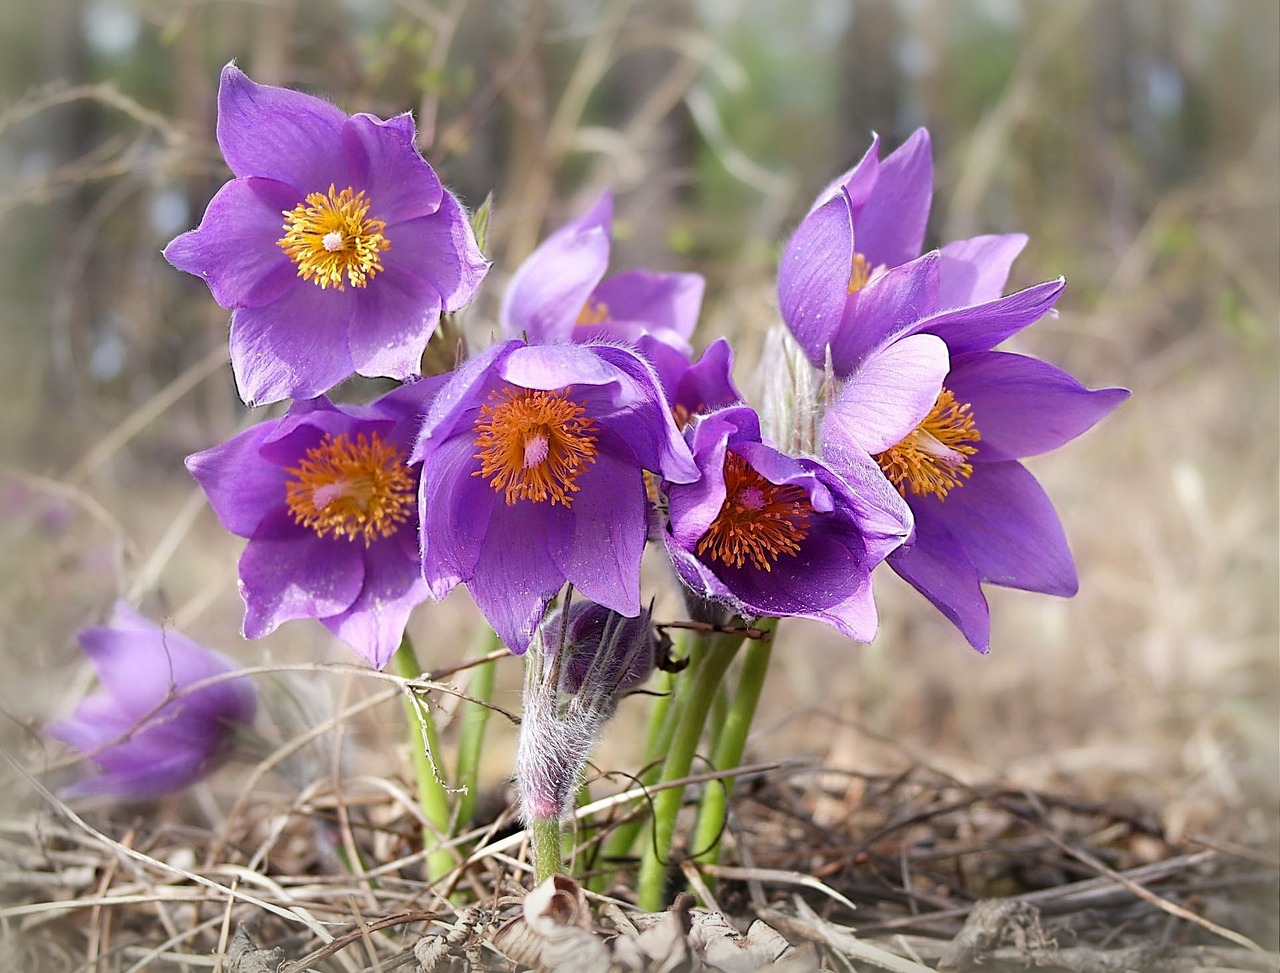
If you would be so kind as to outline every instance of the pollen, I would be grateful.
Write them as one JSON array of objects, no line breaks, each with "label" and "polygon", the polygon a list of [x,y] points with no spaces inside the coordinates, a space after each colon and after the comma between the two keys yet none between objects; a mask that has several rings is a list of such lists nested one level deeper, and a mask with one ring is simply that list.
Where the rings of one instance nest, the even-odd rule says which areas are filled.
[{"label": "pollen", "polygon": [[409,518],[416,498],[416,478],[406,464],[404,454],[375,433],[368,437],[360,433],[353,442],[346,434],[326,434],[319,444],[309,450],[298,465],[286,471],[291,477],[286,484],[286,504],[296,523],[311,529],[320,536],[344,537],[352,541],[363,539],[366,548],[376,540],[390,536]]},{"label": "pollen", "polygon": [[854,252],[852,259],[851,273],[848,288],[848,294],[852,294],[862,289],[870,281],[872,274],[872,267],[864,255],[858,252]]},{"label": "pollen", "polygon": [[905,498],[908,491],[916,495],[932,495],[942,500],[972,474],[972,465],[969,460],[977,451],[976,444],[981,438],[969,404],[958,404],[950,390],[943,388],[930,412],[914,431],[893,447],[875,457],[880,468]]},{"label": "pollen", "polygon": [[589,297],[580,311],[575,323],[579,326],[589,326],[603,323],[611,320],[611,311],[606,303]]},{"label": "pollen", "polygon": [[809,531],[809,518],[814,513],[805,490],[793,484],[778,485],[771,482],[751,467],[742,456],[729,452],[724,467],[726,497],[716,518],[697,543],[696,554],[741,569],[749,560],[755,568],[770,572],[782,556],[796,556]]},{"label": "pollen", "polygon": [[554,391],[538,391],[509,387],[493,391],[475,423],[477,454],[482,466],[471,475],[481,476],[512,505],[523,499],[569,507],[580,486],[578,479],[596,457],[596,424],[582,404],[570,398],[571,387]]},{"label": "pollen", "polygon": [[291,211],[283,211],[285,235],[276,241],[297,267],[298,276],[315,283],[323,289],[331,287],[342,292],[348,282],[352,287],[363,288],[383,268],[380,255],[391,246],[384,234],[386,227],[385,221],[368,216],[370,204],[363,191],[355,192],[349,187],[339,191],[331,184],[327,193],[311,193]]}]

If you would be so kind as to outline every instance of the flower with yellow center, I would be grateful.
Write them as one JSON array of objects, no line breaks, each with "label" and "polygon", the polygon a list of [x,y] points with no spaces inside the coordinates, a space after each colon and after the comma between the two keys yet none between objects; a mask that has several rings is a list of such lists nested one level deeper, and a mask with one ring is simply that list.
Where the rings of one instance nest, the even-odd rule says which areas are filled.
[{"label": "flower with yellow center", "polygon": [[931,495],[944,500],[950,490],[960,486],[974,472],[970,459],[977,451],[976,443],[981,439],[969,404],[958,404],[950,390],[943,388],[928,415],[900,442],[874,457],[886,476],[905,498],[908,491],[916,495]]},{"label": "flower with yellow center", "polygon": [[503,495],[508,506],[521,500],[570,506],[579,487],[578,478],[596,460],[595,420],[585,415],[586,407],[570,398],[571,387],[554,391],[538,391],[509,387],[491,392],[489,403],[483,405],[475,424],[477,454],[482,466],[472,474],[483,478]]},{"label": "flower with yellow center", "polygon": [[727,453],[724,466],[726,497],[716,518],[697,544],[696,554],[739,569],[749,561],[758,569],[771,572],[775,563],[783,556],[795,557],[809,531],[809,521],[813,509],[804,490],[792,484],[775,485],[750,466],[745,459],[735,453]]},{"label": "flower with yellow center", "polygon": [[416,479],[405,462],[405,454],[373,432],[367,439],[362,432],[353,440],[345,434],[325,436],[319,444],[309,450],[298,465],[287,470],[290,477],[286,484],[286,504],[296,523],[309,528],[322,537],[330,536],[352,540],[363,539],[365,546],[393,534],[412,512],[416,498]]},{"label": "flower with yellow center", "polygon": [[332,183],[327,193],[313,192],[291,210],[283,212],[285,233],[278,243],[296,266],[299,278],[313,282],[323,289],[332,287],[340,291],[345,289],[345,282],[362,289],[383,267],[380,254],[391,246],[384,233],[386,221],[369,216],[370,203],[363,191],[357,192],[348,187],[338,191]]}]

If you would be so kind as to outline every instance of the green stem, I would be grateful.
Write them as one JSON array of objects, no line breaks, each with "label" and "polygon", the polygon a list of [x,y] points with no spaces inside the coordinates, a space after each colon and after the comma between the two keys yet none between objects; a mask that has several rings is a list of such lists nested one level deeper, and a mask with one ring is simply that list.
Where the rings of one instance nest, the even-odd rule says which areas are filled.
[{"label": "green stem", "polygon": [[[740,767],[747,739],[768,668],[777,618],[758,621],[755,626],[766,633],[764,638],[750,641],[746,652],[734,697],[719,731],[713,759],[715,769],[722,771]],[[724,825],[727,803],[735,782],[734,777],[727,777],[709,785],[704,791],[691,846],[698,862],[717,863],[721,844],[719,840]]]},{"label": "green stem", "polygon": [[[464,701],[459,734],[456,779],[459,787],[458,818],[461,827],[467,827],[473,818],[478,795],[479,771],[487,725],[491,711],[487,703],[491,700],[494,687],[496,662],[488,662],[472,668],[468,692],[471,699]],[[484,625],[479,638],[478,655],[483,656],[500,645],[500,639],[488,625]]]},{"label": "green stem", "polygon": [[561,824],[558,818],[537,818],[528,825],[535,876],[535,884],[539,884],[552,876],[564,873]]},{"label": "green stem", "polygon": [[[741,636],[723,634],[709,640],[698,636],[693,648],[691,681],[677,717],[678,723],[659,778],[662,784],[688,776],[709,711],[721,681],[742,640]],[[637,885],[638,905],[645,911],[659,911],[662,907],[667,865],[677,818],[683,802],[683,787],[668,787],[657,792],[654,799],[652,840],[644,847]]]},{"label": "green stem", "polygon": [[[450,834],[451,812],[448,792],[439,777],[432,759],[441,752],[434,719],[429,706],[415,695],[407,691],[402,697],[420,805],[422,811],[434,834],[424,833],[424,845],[433,841],[438,845],[426,856],[426,872],[430,882],[438,881],[454,867],[456,860],[451,850],[438,846]],[[418,679],[423,674],[416,657],[410,638],[406,632],[391,661],[392,672],[405,679]]]}]

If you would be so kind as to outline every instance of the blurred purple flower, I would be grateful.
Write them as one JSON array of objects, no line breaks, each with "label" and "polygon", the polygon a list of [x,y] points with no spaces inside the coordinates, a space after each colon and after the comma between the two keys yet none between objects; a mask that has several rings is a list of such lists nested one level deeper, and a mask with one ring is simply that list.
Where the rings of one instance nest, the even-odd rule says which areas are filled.
[{"label": "blurred purple flower", "polygon": [[759,419],[751,408],[739,406],[701,416],[685,431],[703,478],[689,485],[665,483],[670,519],[663,539],[681,580],[700,598],[726,603],[742,616],[807,617],[825,621],[852,639],[870,641],[878,624],[870,583],[871,570],[904,541],[911,529],[910,510],[869,457],[855,451],[843,465],[841,477],[816,459],[788,457],[760,441]]},{"label": "blurred purple flower", "polygon": [[240,395],[251,404],[317,396],[355,373],[404,379],[419,375],[421,357],[442,311],[455,311],[470,301],[488,269],[465,214],[416,148],[414,123],[408,113],[385,121],[368,114],[348,115],[324,100],[295,91],[256,84],[231,63],[222,72],[218,98],[217,140],[234,177],[212,199],[198,228],[176,237],[164,255],[177,268],[204,278],[220,306],[231,309],[231,359]]},{"label": "blurred purple flower", "polygon": [[444,378],[435,376],[398,388],[366,406],[336,405],[322,397],[295,403],[284,417],[259,423],[222,444],[186,458],[187,467],[206,492],[216,516],[231,533],[250,539],[239,561],[240,591],[247,607],[243,628],[246,638],[261,638],[287,619],[316,618],[376,668],[383,668],[399,644],[412,609],[429,597],[419,572],[416,500],[420,470],[408,463],[416,428]]},{"label": "blurred purple flower", "polygon": [[551,598],[568,580],[587,598],[630,617],[640,613],[639,572],[649,510],[643,471],[651,470],[679,483],[695,479],[699,473],[672,419],[651,366],[623,346],[591,343],[530,345],[512,339],[465,362],[441,390],[426,419],[413,459],[423,461],[421,500],[423,574],[436,598],[463,582],[504,642],[515,652],[524,652]]},{"label": "blurred purple flower", "polygon": [[604,278],[609,264],[613,198],[607,190],[585,214],[551,234],[517,269],[505,293],[501,311],[502,331],[507,338],[525,338],[533,344],[554,341],[625,341],[636,346],[658,371],[669,394],[673,380],[688,367],[691,352],[690,339],[697,322],[704,289],[704,278],[694,273],[655,273],[638,269]]},{"label": "blurred purple flower", "polygon": [[[916,528],[908,544],[888,557],[888,564],[953,622],[975,648],[986,652],[990,638],[989,610],[980,585],[986,583],[1063,596],[1074,595],[1078,583],[1073,559],[1057,514],[1037,480],[1016,460],[1051,450],[1084,433],[1128,397],[1127,389],[1088,390],[1068,374],[1042,361],[1006,352],[950,348],[937,335],[915,334],[892,343],[870,355],[848,379],[826,415],[822,430],[822,455],[839,473],[869,452],[911,506]],[[951,322],[959,334],[982,333],[982,308],[972,308],[972,327],[966,331],[963,314]]]},{"label": "blurred purple flower", "polygon": [[226,756],[235,727],[252,723],[257,703],[252,686],[246,679],[234,679],[189,689],[195,683],[234,671],[233,664],[175,631],[159,627],[123,603],[117,603],[109,626],[81,628],[78,641],[97,671],[106,693],[85,698],[70,717],[48,724],[48,733],[85,754],[101,772],[70,787],[69,796],[108,794],[134,798],[158,796],[185,788],[215,770]]},{"label": "blurred purple flower", "polygon": [[[898,337],[917,332],[940,334],[955,351],[984,342],[987,348],[1044,315],[1065,286],[1061,279],[1038,284],[1006,297],[1000,297],[1012,263],[1028,239],[1021,234],[982,236],[947,244],[939,250],[920,255],[931,203],[933,171],[928,131],[919,128],[902,146],[880,161],[878,137],[856,167],[832,182],[820,195],[787,244],[778,271],[778,293],[781,315],[815,366],[824,367],[829,352],[836,376],[847,376],[871,353]],[[966,317],[963,340],[955,316],[973,305],[984,305],[983,318]]]}]

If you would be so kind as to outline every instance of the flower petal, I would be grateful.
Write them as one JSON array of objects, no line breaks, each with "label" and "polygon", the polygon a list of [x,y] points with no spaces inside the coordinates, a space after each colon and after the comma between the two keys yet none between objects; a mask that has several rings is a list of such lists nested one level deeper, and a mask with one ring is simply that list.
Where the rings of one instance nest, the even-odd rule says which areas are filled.
[{"label": "flower petal", "polygon": [[1065,286],[1065,279],[1061,278],[1033,286],[991,302],[963,308],[940,311],[920,321],[914,330],[937,335],[945,340],[952,354],[987,350],[1039,320],[1050,311]]},{"label": "flower petal", "polygon": [[853,256],[852,220],[848,198],[841,192],[805,217],[787,242],[778,269],[777,291],[781,316],[813,364],[822,368],[826,360],[826,349],[836,335],[848,298]]},{"label": "flower petal", "polygon": [[893,267],[850,296],[843,311],[839,327],[831,340],[832,363],[837,376],[844,376],[855,370],[871,352],[906,334],[921,330],[918,323],[937,308],[940,256],[936,250],[907,263]]},{"label": "flower petal", "polygon": [[480,467],[474,456],[476,449],[473,437],[459,435],[445,440],[434,447],[424,463],[421,486],[420,511],[422,554],[422,573],[434,598],[441,598],[458,584],[472,577],[482,552],[483,539],[489,531],[494,508],[500,501],[499,494],[485,481],[471,474]]},{"label": "flower petal", "polygon": [[635,270],[614,275],[601,282],[590,297],[607,307],[610,321],[638,323],[653,333],[662,335],[672,344],[686,349],[697,323],[706,282],[699,273],[655,273],[643,270]]},{"label": "flower petal", "polygon": [[939,305],[943,308],[959,307],[995,301],[1002,296],[1012,263],[1021,252],[1028,241],[1026,234],[1015,234],[979,236],[946,244],[941,248],[942,261]]},{"label": "flower petal", "polygon": [[440,297],[433,287],[417,275],[403,272],[397,267],[387,267],[385,271],[354,295],[354,308],[346,335],[350,360],[358,374],[368,377],[388,377],[403,381],[419,376],[422,356],[440,318],[441,304]]},{"label": "flower petal", "polygon": [[928,599],[950,621],[955,625],[974,648],[984,653],[990,649],[990,618],[988,605],[980,586],[978,572],[968,558],[965,549],[946,527],[946,517],[932,508],[913,504],[916,528],[911,544],[889,555],[887,562],[892,570]]},{"label": "flower petal", "polygon": [[865,257],[872,267],[883,265],[891,268],[908,262],[920,255],[927,225],[933,188],[933,170],[930,138],[927,129],[919,128],[897,149],[881,161],[873,190],[863,207],[854,209],[854,249]]},{"label": "flower petal", "polygon": [[974,461],[981,461],[987,447],[1006,460],[1050,451],[1083,434],[1127,399],[1130,391],[1120,388],[1089,390],[1068,373],[1046,362],[1012,353],[994,352],[972,352],[954,357],[946,383],[958,402],[970,404],[981,439],[979,452]]},{"label": "flower petal", "polygon": [[374,543],[364,550],[365,569],[362,588],[357,598],[343,613],[320,619],[331,632],[368,661],[376,669],[384,668],[401,642],[410,616],[414,608],[429,598],[429,591],[421,576],[416,550],[406,551],[398,535],[413,535],[417,532],[411,528]]},{"label": "flower petal", "polygon": [[427,281],[441,296],[444,312],[457,311],[471,301],[488,272],[489,262],[480,251],[465,211],[454,196],[446,190],[436,212],[430,216],[397,224],[387,232],[392,246],[384,255],[384,264],[389,271],[394,267],[410,271]]},{"label": "flower petal", "polygon": [[[365,191],[370,204],[370,216],[383,220],[390,227],[404,221],[434,214],[440,206],[445,191],[438,177],[416,147],[411,116],[404,115],[385,121],[362,112],[345,121],[341,133],[341,148],[351,180],[351,188]],[[329,151],[337,151],[336,144]]]},{"label": "flower petal", "polygon": [[184,465],[207,494],[210,505],[221,524],[231,533],[246,538],[253,535],[265,511],[284,503],[287,475],[282,467],[263,461],[260,450],[266,438],[275,431],[276,422],[269,421],[254,425],[225,442],[187,457]]}]

